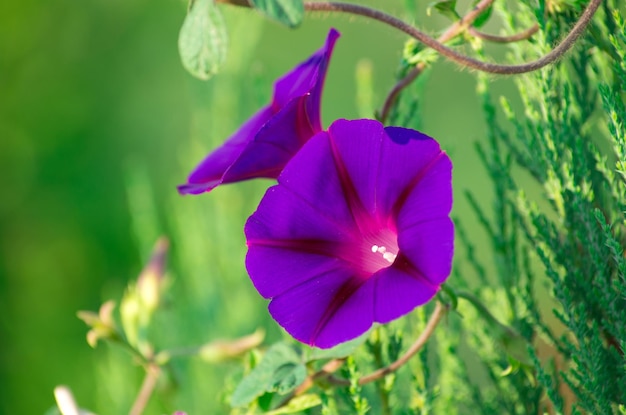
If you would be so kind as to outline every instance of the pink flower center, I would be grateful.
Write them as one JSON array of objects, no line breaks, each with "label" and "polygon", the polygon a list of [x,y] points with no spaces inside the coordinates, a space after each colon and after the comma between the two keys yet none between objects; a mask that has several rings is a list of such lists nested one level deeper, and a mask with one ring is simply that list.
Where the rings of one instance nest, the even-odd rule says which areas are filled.
[{"label": "pink flower center", "polygon": [[383,258],[389,262],[389,263],[393,263],[393,262],[397,256],[397,254],[394,254],[388,251],[387,250],[385,246],[383,246],[373,245],[371,249],[373,253],[378,253],[382,254]]},{"label": "pink flower center", "polygon": [[368,235],[364,235],[360,243],[359,254],[360,263],[358,265],[361,271],[368,277],[382,269],[391,266],[398,255],[399,249],[397,242],[397,233],[389,229],[384,229],[373,234]]}]

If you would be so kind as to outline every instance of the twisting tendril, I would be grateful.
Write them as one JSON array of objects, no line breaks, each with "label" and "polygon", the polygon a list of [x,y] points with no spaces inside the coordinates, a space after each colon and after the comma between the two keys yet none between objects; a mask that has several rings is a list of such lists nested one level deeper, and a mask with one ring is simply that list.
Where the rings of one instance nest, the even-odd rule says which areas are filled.
[{"label": "twisting tendril", "polygon": [[[443,56],[461,66],[488,73],[506,75],[522,74],[540,69],[558,60],[569,50],[584,31],[602,2],[602,0],[591,0],[579,19],[569,32],[558,45],[545,55],[538,59],[527,63],[511,65],[485,62],[460,53],[444,45],[444,43],[468,29],[472,35],[494,42],[510,42],[524,39],[532,35],[537,29],[533,27],[522,33],[508,37],[503,37],[484,34],[471,28],[473,21],[488,7],[492,4],[494,0],[482,0],[465,16],[453,25],[436,40],[422,31],[393,16],[378,10],[356,4],[340,2],[318,2],[310,1],[304,2],[305,10],[313,12],[319,11],[343,13],[357,15],[376,20],[400,30],[438,52]],[[418,77],[424,68],[426,64],[420,63],[395,85],[387,97],[380,114],[381,121],[385,121],[393,104],[402,90]],[[251,7],[247,0],[215,0],[221,3],[226,3],[244,7]]]}]

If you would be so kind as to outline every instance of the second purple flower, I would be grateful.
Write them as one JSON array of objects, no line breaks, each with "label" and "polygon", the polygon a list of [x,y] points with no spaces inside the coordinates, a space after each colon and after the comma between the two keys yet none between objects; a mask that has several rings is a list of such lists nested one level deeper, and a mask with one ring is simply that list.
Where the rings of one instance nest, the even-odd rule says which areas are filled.
[{"label": "second purple flower", "polygon": [[230,183],[255,178],[276,178],[290,159],[308,139],[321,130],[320,104],[323,85],[332,51],[339,34],[336,30],[330,29],[325,45],[304,62],[275,82],[272,103],[260,110],[220,147],[209,154],[195,169],[189,176],[186,184],[180,185],[178,189],[181,194],[198,194],[210,191],[221,184]]}]

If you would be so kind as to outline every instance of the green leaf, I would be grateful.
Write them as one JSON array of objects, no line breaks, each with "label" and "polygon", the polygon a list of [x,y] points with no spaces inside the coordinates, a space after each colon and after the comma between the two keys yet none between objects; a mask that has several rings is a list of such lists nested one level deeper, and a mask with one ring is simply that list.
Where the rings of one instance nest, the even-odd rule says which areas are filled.
[{"label": "green leaf", "polygon": [[258,365],[242,380],[235,390],[231,398],[231,404],[233,407],[244,406],[251,402],[259,396],[266,392],[272,392],[277,391],[282,394],[288,393],[302,382],[306,376],[306,369],[302,363],[300,357],[293,348],[284,343],[277,343],[269,348]]},{"label": "green leaf", "polygon": [[430,17],[431,12],[431,8],[435,8],[438,12],[454,21],[458,21],[461,17],[456,11],[456,0],[439,0],[429,4],[427,7],[427,13]]},{"label": "green leaf", "polygon": [[[491,5],[488,7],[481,13],[478,16],[474,21],[472,25],[473,27],[478,28],[479,28],[485,24],[489,19],[491,15],[493,8]],[[475,0],[473,3],[473,7],[475,7],[479,2],[479,0]]]},{"label": "green leaf", "polygon": [[194,76],[202,80],[207,80],[218,72],[225,59],[227,48],[227,35],[223,17],[213,0],[196,0],[186,17],[181,29],[178,43],[180,56],[184,68]]},{"label": "green leaf", "polygon": [[306,367],[301,363],[287,363],[276,369],[270,382],[272,389],[280,394],[285,394],[296,388],[299,385],[305,380],[307,374]]},{"label": "green leaf", "polygon": [[322,402],[319,396],[315,394],[308,394],[304,395],[298,396],[288,402],[288,404],[277,409],[266,413],[266,415],[279,415],[297,413],[316,406],[321,405]]},{"label": "green leaf", "polygon": [[251,0],[252,6],[268,17],[291,28],[297,27],[302,22],[304,15],[304,9],[303,0]]}]

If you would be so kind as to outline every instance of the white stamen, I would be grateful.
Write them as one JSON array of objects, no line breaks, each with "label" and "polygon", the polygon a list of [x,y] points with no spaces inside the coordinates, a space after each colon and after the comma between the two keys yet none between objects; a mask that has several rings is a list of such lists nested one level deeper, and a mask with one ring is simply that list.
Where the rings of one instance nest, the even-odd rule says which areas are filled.
[{"label": "white stamen", "polygon": [[385,252],[383,255],[383,258],[389,262],[392,263],[394,262],[397,256],[398,255],[393,254],[389,252]]},{"label": "white stamen", "polygon": [[397,255],[387,251],[386,247],[382,246],[374,245],[371,248],[372,253],[378,253],[382,254],[383,258],[389,262],[389,263],[393,263],[396,259]]}]

